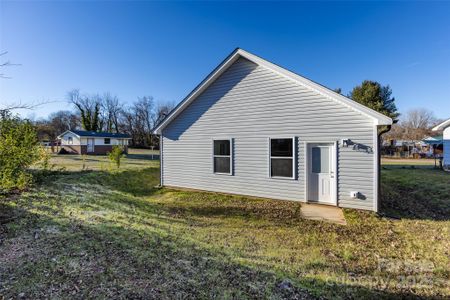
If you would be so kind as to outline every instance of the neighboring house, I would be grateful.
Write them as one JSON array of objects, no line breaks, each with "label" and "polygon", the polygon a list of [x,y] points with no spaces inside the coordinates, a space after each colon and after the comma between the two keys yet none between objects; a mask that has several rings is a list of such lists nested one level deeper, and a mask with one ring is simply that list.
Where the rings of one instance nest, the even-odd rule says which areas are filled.
[{"label": "neighboring house", "polygon": [[161,185],[188,188],[286,200],[320,203],[337,206],[378,211],[378,190],[379,154],[377,127],[392,124],[391,119],[329,89],[241,49],[236,49],[202,82],[155,128],[154,132],[160,135],[161,163]]},{"label": "neighboring house", "polygon": [[433,155],[433,148],[431,142],[431,137],[430,140],[398,140],[392,139],[383,141],[382,150],[382,155],[387,156],[402,158],[414,157],[417,158],[425,157],[429,157]]},{"label": "neighboring house", "polygon": [[125,153],[128,153],[128,141],[131,139],[129,135],[125,134],[104,132],[84,131],[78,130],[68,130],[57,137],[61,140],[61,148],[70,153],[77,154],[105,154],[111,151],[113,146],[116,145],[122,146]]},{"label": "neighboring house", "polygon": [[421,140],[429,146],[428,150],[429,148],[430,157],[442,157],[443,149],[443,137],[442,135],[438,135],[436,136],[431,136]]},{"label": "neighboring house", "polygon": [[436,131],[443,131],[443,165],[444,169],[449,170],[450,170],[450,119],[448,119],[435,127],[431,130]]}]

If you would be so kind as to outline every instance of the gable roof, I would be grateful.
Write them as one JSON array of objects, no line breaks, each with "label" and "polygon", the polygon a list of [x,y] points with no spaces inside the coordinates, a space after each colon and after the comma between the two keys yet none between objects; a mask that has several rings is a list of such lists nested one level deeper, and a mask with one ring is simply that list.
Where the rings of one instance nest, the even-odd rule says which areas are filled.
[{"label": "gable roof", "polygon": [[450,119],[447,120],[439,124],[433,128],[432,127],[432,131],[437,131],[442,130],[448,127],[450,127]]},{"label": "gable roof", "polygon": [[288,70],[261,58],[242,49],[237,48],[227,57],[190,93],[154,128],[153,132],[156,134],[160,134],[163,128],[165,127],[175,118],[193,101],[217,79],[222,74],[235,62],[241,57],[242,57],[256,64],[264,67],[278,74],[279,75],[335,101],[344,105],[372,119],[375,125],[392,125],[392,119],[363,105],[358,103],[319,84]]},{"label": "gable roof", "polygon": [[62,137],[64,135],[68,132],[72,132],[73,133],[79,137],[90,137],[109,138],[118,138],[131,139],[131,137],[127,134],[116,133],[104,132],[87,131],[77,130],[68,130],[58,136],[58,138]]}]

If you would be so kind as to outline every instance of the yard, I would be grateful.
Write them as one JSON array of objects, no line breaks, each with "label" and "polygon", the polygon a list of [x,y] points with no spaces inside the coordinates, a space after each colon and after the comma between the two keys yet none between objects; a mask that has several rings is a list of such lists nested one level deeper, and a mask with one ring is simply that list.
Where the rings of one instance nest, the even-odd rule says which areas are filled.
[{"label": "yard", "polygon": [[301,203],[269,200],[202,192],[190,192],[156,188],[159,182],[159,162],[148,153],[132,153],[124,161],[120,171],[111,170],[105,157],[54,156],[53,163],[65,168],[41,178],[29,191],[0,201],[0,271],[0,294],[7,298],[286,298],[361,298],[450,297],[449,276],[450,174],[427,167],[387,163],[382,170],[383,216],[355,210],[345,210],[347,226],[300,219]]}]

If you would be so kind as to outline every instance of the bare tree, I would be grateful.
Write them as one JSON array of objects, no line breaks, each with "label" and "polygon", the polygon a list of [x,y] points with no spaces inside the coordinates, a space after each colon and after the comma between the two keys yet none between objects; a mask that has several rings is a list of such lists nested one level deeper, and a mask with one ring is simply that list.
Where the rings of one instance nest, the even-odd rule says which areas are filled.
[{"label": "bare tree", "polygon": [[149,96],[145,96],[140,98],[133,104],[133,108],[136,120],[135,126],[141,136],[140,138],[145,146],[150,146],[153,142],[153,136],[151,131],[153,127],[154,111],[155,105],[153,97]]},{"label": "bare tree", "polygon": [[421,140],[427,136],[434,134],[431,129],[437,124],[439,120],[435,118],[433,112],[427,109],[423,108],[418,108],[416,109],[412,109],[402,116],[400,122],[396,124],[392,125],[391,129],[384,137],[385,139],[402,140],[416,141]]},{"label": "bare tree", "polygon": [[0,118],[5,118],[5,117],[10,115],[13,111],[18,110],[31,110],[35,109],[40,106],[51,103],[58,102],[56,101],[36,101],[28,103],[24,103],[19,101],[19,102],[12,103],[6,104],[0,106]]},{"label": "bare tree", "polygon": [[153,127],[157,126],[171,111],[175,106],[172,102],[159,102],[156,107],[156,110],[154,115],[155,117],[153,121]]},{"label": "bare tree", "polygon": [[110,93],[105,93],[101,96],[98,95],[84,96],[80,94],[79,90],[74,90],[68,93],[68,101],[74,105],[79,113],[82,127],[86,130],[104,130],[110,132],[122,132],[130,134],[132,138],[132,145],[137,146],[146,147],[157,146],[159,142],[157,137],[152,132],[153,128],[165,117],[167,116],[174,106],[171,102],[162,102],[156,103],[151,96],[140,97],[130,106],[125,107],[118,98]]},{"label": "bare tree", "polygon": [[101,107],[101,98],[97,95],[86,95],[82,96],[79,91],[76,89],[69,92],[67,98],[69,103],[73,104],[76,107],[80,114],[82,127],[86,130],[91,131],[99,131],[102,127],[102,120],[100,119]]},{"label": "bare tree", "polygon": [[[13,66],[17,66],[20,64],[14,64],[9,61],[5,61],[0,63],[0,78],[6,79],[10,79],[11,77],[6,76],[1,70],[2,70],[6,67]],[[9,52],[5,51],[0,53],[0,57],[1,57],[7,54]]]},{"label": "bare tree", "polygon": [[119,132],[119,120],[120,114],[123,110],[123,106],[119,100],[116,96],[113,96],[108,92],[103,95],[102,101],[102,114],[106,124],[104,129],[109,132]]},{"label": "bare tree", "polygon": [[403,138],[410,140],[420,140],[427,136],[431,134],[431,130],[432,126],[436,123],[436,119],[432,111],[424,108],[415,109],[409,110],[401,121],[400,125],[403,129]]},{"label": "bare tree", "polygon": [[56,140],[57,136],[67,130],[76,129],[80,126],[80,121],[79,116],[74,113],[70,111],[59,111],[49,115],[47,119],[41,119],[34,122],[37,130],[39,140],[49,140],[51,141]]}]

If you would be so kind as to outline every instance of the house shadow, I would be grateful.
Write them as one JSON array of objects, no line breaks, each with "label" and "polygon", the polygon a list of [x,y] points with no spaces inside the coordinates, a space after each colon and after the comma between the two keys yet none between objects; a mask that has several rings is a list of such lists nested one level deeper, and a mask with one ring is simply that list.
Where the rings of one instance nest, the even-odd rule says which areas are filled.
[{"label": "house shadow", "polygon": [[126,154],[126,158],[128,159],[135,160],[158,160],[160,159],[160,155],[158,154],[132,154],[128,153],[130,154]]},{"label": "house shadow", "polygon": [[[450,175],[432,166],[391,165],[388,166],[382,166],[382,177],[381,192],[379,206],[379,215],[397,219],[426,220],[439,221],[450,221]],[[383,177],[383,173],[388,176]],[[393,172],[389,175],[388,172]]]},{"label": "house shadow", "polygon": [[[6,240],[0,246],[0,252],[10,258],[0,266],[0,270],[11,270],[7,272],[0,272],[0,279],[9,288],[1,291],[6,298],[15,298],[19,292],[27,294],[27,298],[43,297],[72,298],[74,289],[80,299],[95,295],[100,298],[114,297],[119,289],[121,298],[157,298],[161,299],[188,298],[241,298],[243,294],[250,298],[295,299],[354,298],[379,299],[409,299],[418,298],[414,293],[405,290],[394,292],[357,285],[351,278],[336,278],[325,280],[277,270],[272,266],[261,262],[256,264],[240,259],[225,249],[218,247],[210,247],[191,239],[179,235],[171,229],[172,220],[158,215],[156,211],[148,215],[149,222],[135,228],[119,221],[112,222],[107,219],[94,221],[88,219],[60,218],[56,210],[54,219],[51,214],[37,214],[31,206],[22,208],[15,214],[32,227],[15,230],[15,242]],[[61,289],[52,289],[56,284],[61,284]],[[6,279],[12,276],[16,277],[13,282]],[[35,286],[32,280],[38,280],[39,285]],[[11,206],[10,211],[19,209],[15,206]],[[43,270],[47,276],[42,277]],[[155,222],[161,224],[156,227]]]}]

